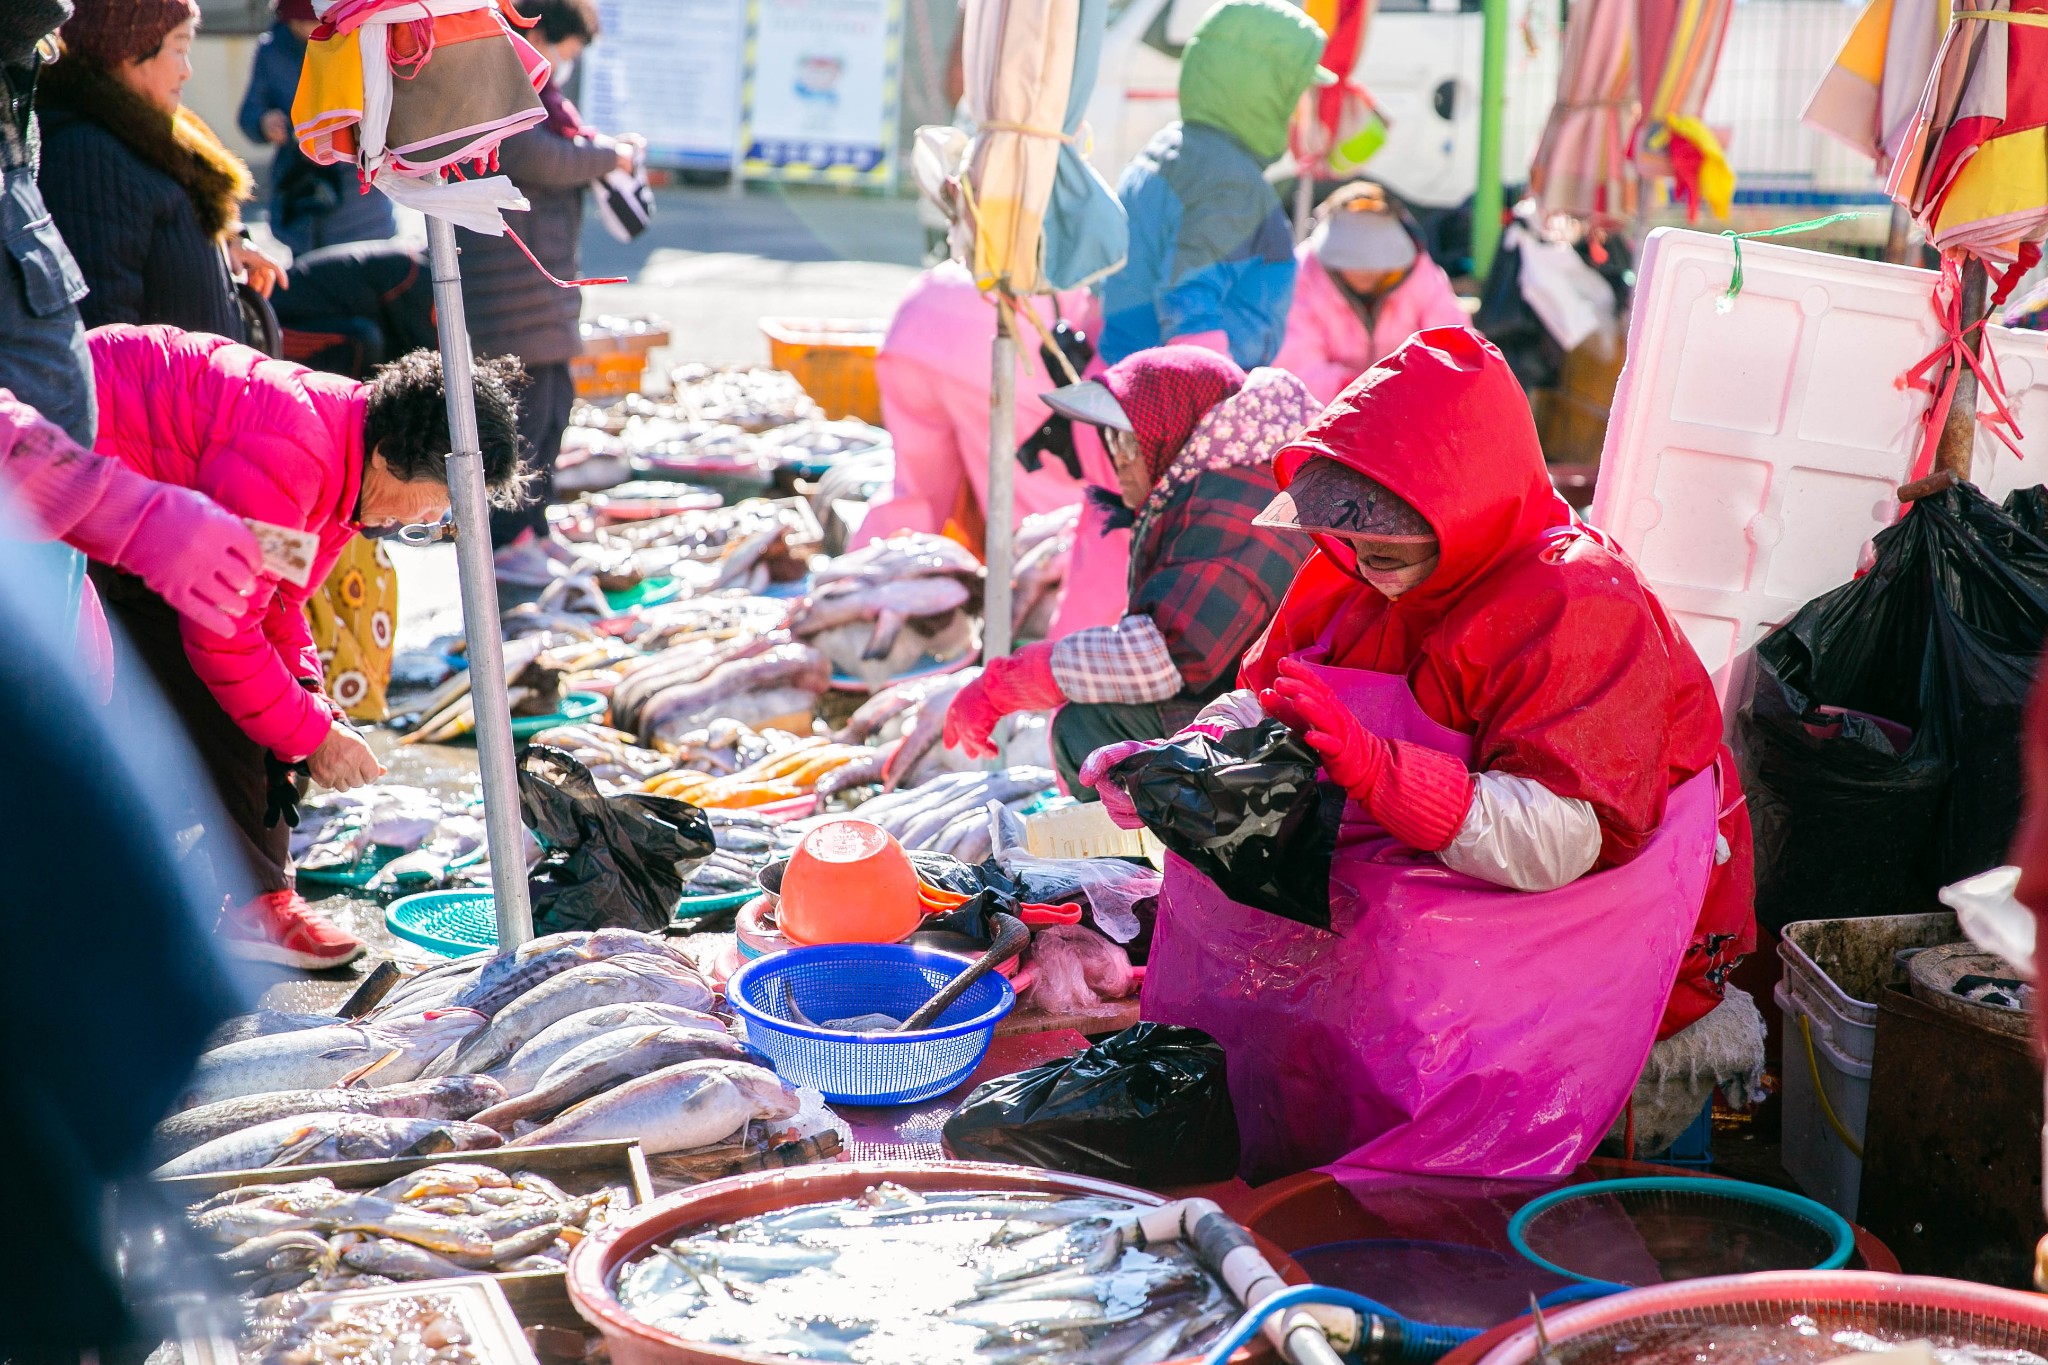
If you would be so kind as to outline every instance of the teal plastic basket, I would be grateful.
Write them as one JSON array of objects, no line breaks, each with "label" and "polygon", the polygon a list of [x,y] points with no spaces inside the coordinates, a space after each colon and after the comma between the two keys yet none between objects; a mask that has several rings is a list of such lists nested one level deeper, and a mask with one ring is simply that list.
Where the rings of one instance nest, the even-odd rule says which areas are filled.
[{"label": "teal plastic basket", "polygon": [[385,913],[386,928],[396,937],[443,956],[458,957],[497,947],[497,928],[493,894],[489,891],[460,890],[428,892],[404,897],[390,904]]},{"label": "teal plastic basket", "polygon": [[399,849],[373,844],[349,864],[330,868],[296,868],[294,873],[296,880],[322,886],[358,890],[365,888],[383,866],[403,855]]},{"label": "teal plastic basket", "polygon": [[550,728],[600,719],[608,709],[608,698],[598,694],[585,692],[570,692],[561,708],[545,715],[512,717],[512,732],[516,740],[526,740]]}]

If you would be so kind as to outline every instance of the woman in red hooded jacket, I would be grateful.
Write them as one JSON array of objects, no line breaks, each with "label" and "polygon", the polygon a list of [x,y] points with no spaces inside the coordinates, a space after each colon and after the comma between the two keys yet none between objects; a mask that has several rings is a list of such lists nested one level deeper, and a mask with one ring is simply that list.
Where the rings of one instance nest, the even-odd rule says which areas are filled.
[{"label": "woman in red hooded jacket", "polygon": [[[1554,1175],[1583,1161],[1621,1110],[1651,1043],[1704,1016],[1719,1000],[1723,975],[1754,943],[1747,819],[1721,737],[1722,715],[1703,666],[1627,558],[1575,517],[1551,487],[1525,399],[1500,354],[1468,328],[1425,330],[1349,387],[1275,462],[1282,493],[1257,520],[1309,532],[1318,546],[1239,672],[1245,689],[1211,705],[1211,725],[1276,715],[1301,732],[1351,799],[1331,876],[1330,934],[1231,904],[1184,862],[1171,865],[1146,987],[1146,1016],[1205,1027],[1225,1044],[1252,1179],[1339,1159],[1371,1166],[1483,1175]],[[1080,774],[1094,783],[1129,745],[1099,751]]]}]

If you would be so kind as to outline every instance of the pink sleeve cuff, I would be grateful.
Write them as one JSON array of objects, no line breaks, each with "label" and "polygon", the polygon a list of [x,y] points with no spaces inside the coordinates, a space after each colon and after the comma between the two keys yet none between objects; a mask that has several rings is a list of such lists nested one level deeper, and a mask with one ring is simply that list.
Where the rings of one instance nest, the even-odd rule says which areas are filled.
[{"label": "pink sleeve cuff", "polygon": [[1461,760],[1435,749],[1401,740],[1387,741],[1388,759],[1372,788],[1368,807],[1375,820],[1395,838],[1423,852],[1439,852],[1455,838],[1471,805],[1473,776]]}]

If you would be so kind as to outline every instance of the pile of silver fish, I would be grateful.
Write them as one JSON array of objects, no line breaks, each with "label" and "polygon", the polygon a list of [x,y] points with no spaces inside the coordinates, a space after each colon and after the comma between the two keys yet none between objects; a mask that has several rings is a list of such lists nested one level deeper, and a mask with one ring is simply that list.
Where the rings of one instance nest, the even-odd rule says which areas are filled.
[{"label": "pile of silver fish", "polygon": [[247,1298],[291,1291],[317,1291],[502,1272],[561,1269],[569,1252],[623,1196],[614,1189],[573,1197],[539,1174],[453,1161],[421,1168],[368,1191],[339,1189],[325,1177],[289,1183],[244,1185],[190,1204],[185,1217],[205,1242],[224,1249],[214,1253]]},{"label": "pile of silver fish", "polygon": [[650,1154],[715,1145],[743,1135],[749,1123],[793,1118],[800,1104],[763,1055],[733,1036],[724,1020],[710,1013],[715,993],[689,959],[658,936],[610,929],[545,936],[503,955],[479,954],[431,968],[397,986],[380,1006],[359,1020],[268,1014],[258,1024],[269,1031],[238,1037],[201,1055],[177,1111],[156,1130],[159,1174],[167,1176],[469,1150],[499,1145],[637,1137]]},{"label": "pile of silver fish", "polygon": [[317,1301],[290,1293],[266,1300],[243,1334],[244,1356],[260,1365],[484,1365],[484,1360],[449,1295],[423,1292],[362,1302]]},{"label": "pile of silver fish", "polygon": [[1221,1285],[1181,1246],[1138,1250],[1133,1206],[1115,1199],[969,1191],[921,1194],[884,1184],[858,1198],[800,1206],[685,1235],[624,1268],[618,1279],[618,1300],[635,1317],[685,1340],[804,1360],[906,1365],[1053,1365],[1148,1365],[1201,1351],[1233,1318],[1235,1305]]},{"label": "pile of silver fish", "polygon": [[852,816],[875,823],[896,837],[907,850],[947,853],[967,863],[978,863],[992,855],[994,835],[989,808],[992,804],[1006,812],[1017,813],[1054,787],[1055,775],[1048,769],[1018,766],[992,772],[968,771],[940,775],[913,789],[884,793],[854,808]]},{"label": "pile of silver fish", "polygon": [[444,880],[451,865],[482,849],[483,837],[481,810],[473,794],[441,796],[418,787],[388,783],[344,793],[328,793],[301,804],[299,825],[292,831],[291,848],[296,867],[317,877],[321,873],[348,874],[365,858],[383,849],[389,859],[379,869],[378,880],[396,885],[431,884]]}]

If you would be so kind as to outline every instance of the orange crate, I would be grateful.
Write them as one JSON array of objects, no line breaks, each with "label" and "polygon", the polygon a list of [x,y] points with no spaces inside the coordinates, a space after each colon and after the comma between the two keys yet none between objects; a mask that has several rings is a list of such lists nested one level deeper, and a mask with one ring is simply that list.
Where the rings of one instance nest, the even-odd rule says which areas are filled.
[{"label": "orange crate", "polygon": [[779,318],[763,318],[760,324],[770,346],[771,365],[792,374],[829,419],[853,417],[879,426],[883,421],[874,363],[886,331],[886,321]]},{"label": "orange crate", "polygon": [[610,351],[587,351],[570,361],[576,396],[587,401],[601,401],[620,398],[640,391],[647,357],[644,352]]}]

